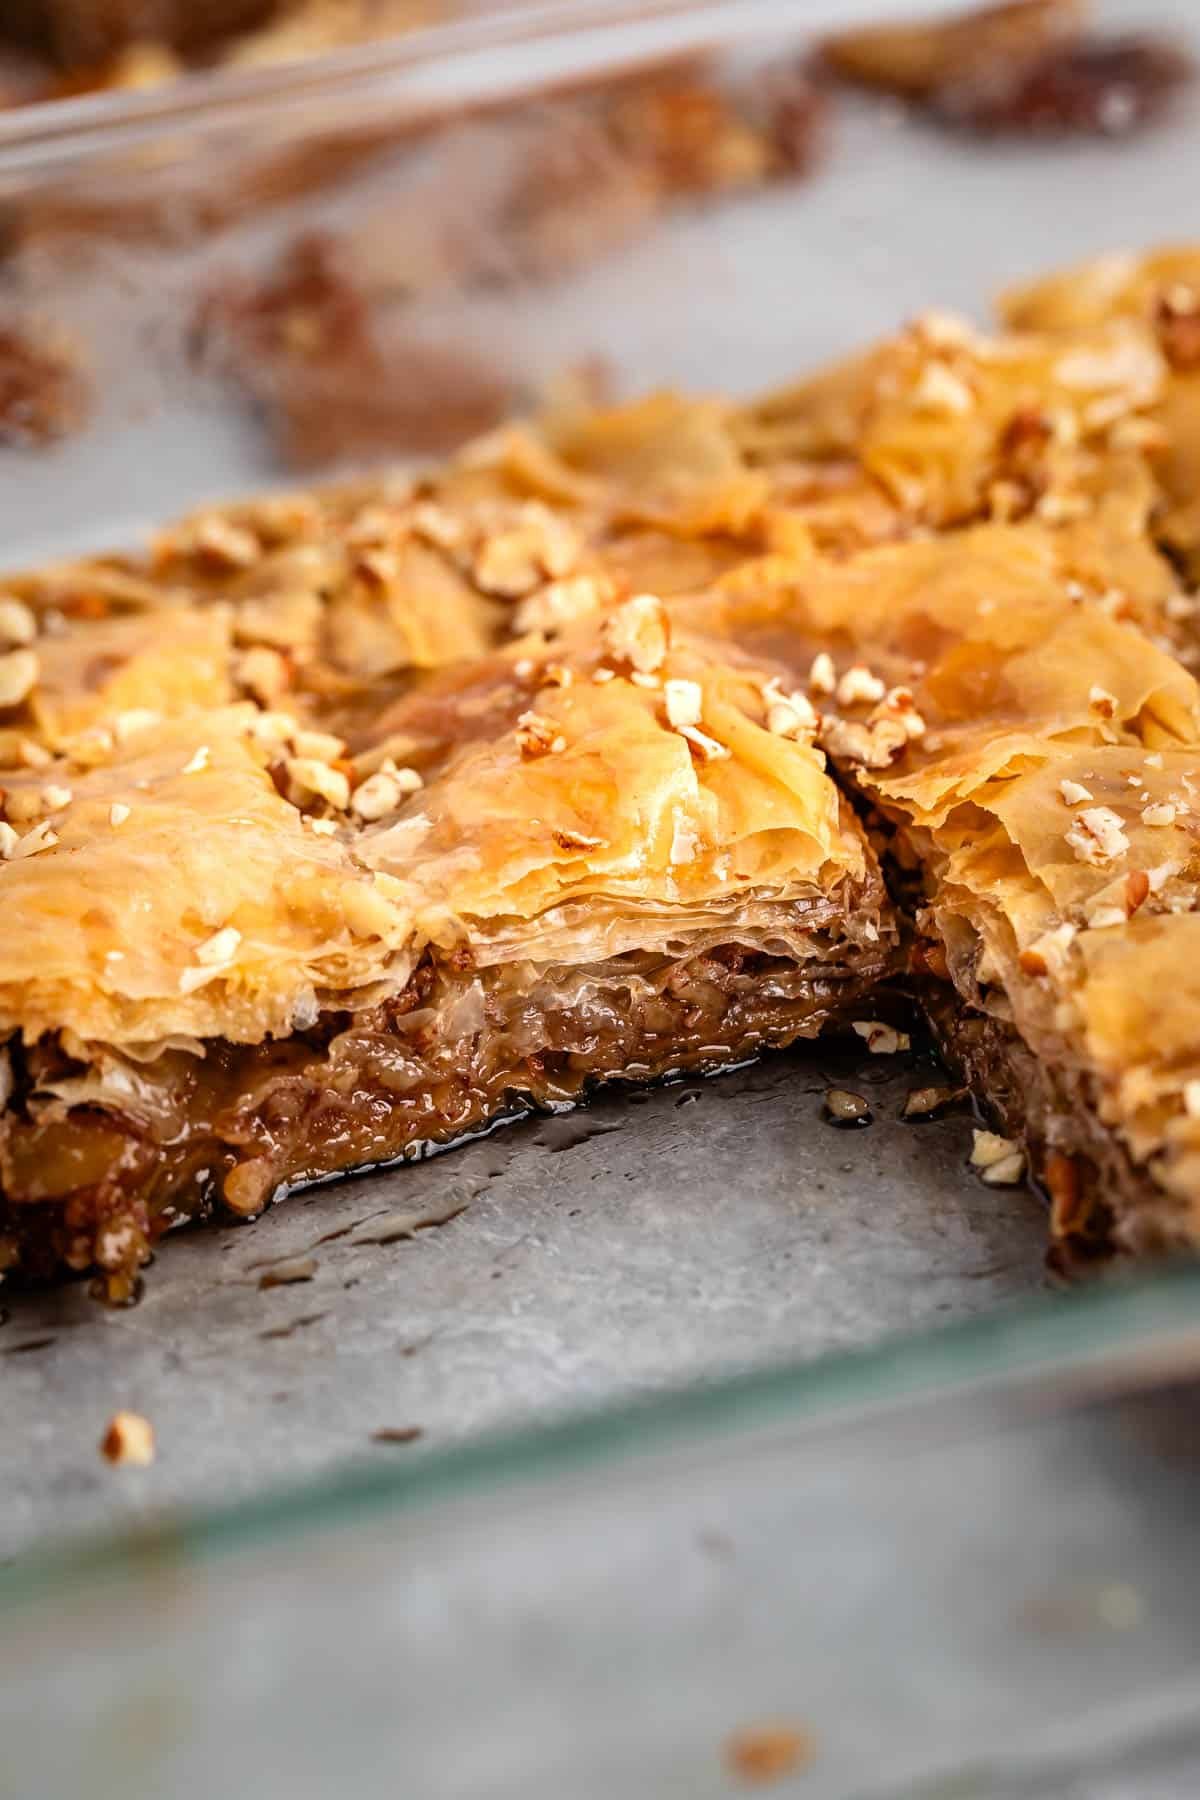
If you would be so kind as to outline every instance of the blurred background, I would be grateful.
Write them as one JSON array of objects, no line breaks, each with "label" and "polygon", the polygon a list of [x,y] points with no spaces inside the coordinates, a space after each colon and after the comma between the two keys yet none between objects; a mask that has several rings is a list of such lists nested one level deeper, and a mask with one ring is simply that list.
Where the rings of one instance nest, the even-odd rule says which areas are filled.
[{"label": "blurred background", "polygon": [[[630,7],[595,0],[474,8],[403,0],[21,1],[4,9],[0,141],[0,435],[27,455],[4,455],[0,511],[10,562],[68,547],[118,542],[196,501],[393,456],[442,450],[512,411],[553,402],[556,390],[619,394],[672,383],[750,391],[851,347],[935,303],[983,314],[997,285],[1132,237],[1144,243],[1187,230],[1186,171],[1194,133],[1187,7],[1025,0],[942,30],[906,30],[901,6],[751,0]],[[851,29],[881,14],[900,30]]]}]

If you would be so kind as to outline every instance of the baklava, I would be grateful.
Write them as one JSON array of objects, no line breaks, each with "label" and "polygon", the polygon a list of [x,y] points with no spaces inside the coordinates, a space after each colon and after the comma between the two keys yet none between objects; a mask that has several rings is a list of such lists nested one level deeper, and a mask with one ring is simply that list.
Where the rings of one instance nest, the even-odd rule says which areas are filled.
[{"label": "baklava", "polygon": [[661,395],[597,411],[566,399],[546,418],[503,426],[424,477],[392,475],[209,511],[164,530],[144,555],[97,558],[11,577],[0,595],[0,1258],[29,1275],[92,1270],[109,1299],[128,1298],[152,1243],[172,1224],[218,1211],[249,1217],[296,1184],[424,1152],[530,1108],[573,1104],[599,1083],[715,1068],[826,1029],[855,1029],[876,1050],[901,1041],[890,1000],[899,985],[924,1007],[947,1054],[1052,1192],[1055,1235],[1140,1248],[1193,1240],[1200,1192],[1200,1035],[1192,976],[1200,719],[1174,466],[1178,369],[1156,305],[1112,293],[1073,319],[1047,297],[1014,305],[1023,328],[994,339],[933,313],[854,360],[749,404]]}]

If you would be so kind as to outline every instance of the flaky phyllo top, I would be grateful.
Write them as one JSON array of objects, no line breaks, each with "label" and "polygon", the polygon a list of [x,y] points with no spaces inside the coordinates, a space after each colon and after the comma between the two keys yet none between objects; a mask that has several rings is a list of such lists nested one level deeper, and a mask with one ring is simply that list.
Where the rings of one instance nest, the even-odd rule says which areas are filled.
[{"label": "flaky phyllo top", "polygon": [[164,532],[142,557],[110,557],[10,578],[0,598],[0,1031],[149,1055],[161,1044],[254,1043],[396,994],[430,954],[475,966],[590,962],[687,942],[798,939],[837,915],[868,942],[893,932],[870,843],[884,847],[947,943],[961,987],[1022,1036],[1172,1194],[1200,1195],[1200,966],[1193,952],[1200,739],[1189,570],[1193,313],[1200,365],[1200,253],[1176,252],[1030,289],[1005,302],[1012,331],[989,339],[956,318],[932,313],[861,356],[750,404],[666,396],[504,427],[425,478],[389,477],[205,513]]},{"label": "flaky phyllo top", "polygon": [[811,708],[794,708],[760,671],[727,660],[720,645],[681,630],[669,647],[661,602],[636,597],[578,634],[567,661],[547,667],[511,647],[396,702],[379,720],[385,736],[351,757],[343,739],[245,702],[185,708],[168,720],[128,708],[97,724],[63,756],[6,774],[5,932],[0,940],[0,1025],[33,1036],[58,1028],[84,1040],[146,1048],[167,1038],[221,1036],[248,1043],[313,1023],[322,1009],[369,1005],[403,986],[425,949],[462,950],[478,965],[508,959],[593,961],[740,920],[749,931],[763,902],[800,901],[796,927],[869,871],[865,843],[814,745]]}]

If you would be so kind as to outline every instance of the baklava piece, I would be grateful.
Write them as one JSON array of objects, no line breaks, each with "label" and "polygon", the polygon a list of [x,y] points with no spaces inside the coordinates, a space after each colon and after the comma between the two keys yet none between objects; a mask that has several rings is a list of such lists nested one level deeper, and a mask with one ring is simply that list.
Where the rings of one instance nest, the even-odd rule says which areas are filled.
[{"label": "baklava piece", "polygon": [[[209,509],[164,530],[143,555],[92,559],[11,578],[0,591],[0,1255],[29,1274],[95,1269],[111,1299],[131,1292],[150,1245],[170,1224],[222,1208],[250,1216],[293,1185],[444,1144],[530,1106],[568,1104],[607,1080],[715,1067],[832,1025],[863,1027],[879,1016],[871,994],[903,961],[894,906],[907,913],[917,988],[945,1047],[1012,1139],[1020,1136],[1054,1196],[1056,1233],[1134,1246],[1192,1240],[1200,1230],[1200,1040],[1192,1026],[1193,782],[1200,783],[1196,684],[1181,661],[1193,638],[1177,539],[1168,537],[1181,350],[1163,336],[1158,303],[1111,283],[1080,319],[1059,316],[1082,304],[1065,289],[1014,304],[1023,329],[995,339],[931,314],[863,355],[750,404],[663,395],[592,411],[566,397],[541,421],[514,422],[424,474]],[[1022,1147],[998,1149],[988,1178],[1022,1164]]]},{"label": "baklava piece", "polygon": [[680,604],[708,629],[737,637],[788,682],[807,677],[823,716],[820,738],[842,775],[871,807],[870,828],[920,934],[912,959],[918,990],[944,1047],[1010,1140],[1004,1156],[1023,1162],[1022,1141],[1052,1197],[1055,1236],[1143,1249],[1195,1242],[1200,1226],[1200,694],[1190,673],[1144,634],[1075,594],[1043,550],[1015,528],[986,527],[949,539],[876,550],[840,567],[811,567],[728,584],[722,595]]},{"label": "baklava piece", "polygon": [[852,812],[824,770],[811,707],[719,641],[669,624],[657,599],[636,596],[550,653],[524,644],[427,681],[382,712],[350,756],[343,741],[247,704],[198,708],[160,723],[132,719],[80,763],[67,747],[45,766],[6,773],[0,999],[6,1108],[0,1128],[0,1235],[6,1260],[33,1274],[97,1267],[109,1298],[127,1297],[152,1241],[171,1224],[219,1206],[250,1216],[291,1185],[441,1145],[527,1107],[577,1101],[596,1083],[715,1067],[855,1018],[894,960],[896,934],[876,863]]}]

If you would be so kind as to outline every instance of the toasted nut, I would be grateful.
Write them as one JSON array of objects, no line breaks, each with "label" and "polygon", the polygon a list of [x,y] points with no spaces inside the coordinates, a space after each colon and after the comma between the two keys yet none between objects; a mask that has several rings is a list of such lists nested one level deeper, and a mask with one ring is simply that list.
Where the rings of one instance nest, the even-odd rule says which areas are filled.
[{"label": "toasted nut", "polygon": [[695,726],[680,726],[679,733],[687,742],[693,753],[703,762],[722,760],[731,757],[731,752],[725,745]]},{"label": "toasted nut", "polygon": [[774,678],[764,684],[763,697],[766,708],[766,725],[771,734],[791,739],[812,738],[820,723],[820,717],[805,694],[785,691],[779,681]]},{"label": "toasted nut", "polygon": [[732,1773],[743,1782],[760,1784],[777,1781],[811,1762],[815,1754],[814,1740],[808,1731],[789,1725],[771,1724],[743,1728],[730,1738],[725,1749],[725,1760]]},{"label": "toasted nut", "polygon": [[1149,804],[1143,807],[1141,815],[1143,823],[1149,827],[1160,828],[1174,825],[1176,818],[1176,805],[1167,801]]},{"label": "toasted nut", "polygon": [[831,657],[827,652],[819,652],[814,658],[810,668],[808,685],[812,692],[830,695],[834,693],[837,686],[836,670]]},{"label": "toasted nut", "polygon": [[1146,871],[1146,875],[1150,894],[1157,894],[1161,892],[1172,878],[1181,872],[1182,865],[1172,861],[1167,861]]},{"label": "toasted nut", "polygon": [[927,726],[925,718],[916,710],[910,689],[897,686],[888,691],[870,715],[868,723],[875,726],[887,720],[901,727],[907,739],[916,740],[924,736]]},{"label": "toasted nut", "polygon": [[942,362],[933,361],[925,365],[912,392],[912,399],[918,407],[931,412],[960,416],[968,414],[975,406],[975,397],[966,383]]},{"label": "toasted nut", "polygon": [[128,819],[132,811],[128,804],[121,802],[112,802],[109,811],[109,822],[112,827],[119,827]]},{"label": "toasted nut", "polygon": [[47,810],[44,802],[43,791],[34,787],[17,787],[8,792],[5,804],[6,815],[10,823],[19,826],[27,825],[43,816]]},{"label": "toasted nut", "polygon": [[[218,564],[232,569],[249,567],[258,560],[261,554],[259,543],[251,532],[215,513],[200,518],[193,523],[190,550]],[[185,538],[178,547],[186,554],[189,548]]]},{"label": "toasted nut", "polygon": [[476,556],[474,564],[475,581],[486,593],[508,598],[517,598],[530,594],[542,581],[542,572],[537,555],[538,543],[535,535],[518,529],[510,532],[500,533],[484,542]]},{"label": "toasted nut", "polygon": [[1127,917],[1132,917],[1140,908],[1147,898],[1151,890],[1149,875],[1143,870],[1133,870],[1126,876],[1124,889],[1125,911]]},{"label": "toasted nut", "polygon": [[440,505],[432,501],[420,501],[413,506],[411,517],[412,528],[417,535],[441,549],[452,550],[462,545],[465,535],[465,526],[459,518]]},{"label": "toasted nut", "polygon": [[841,678],[837,685],[836,694],[839,705],[848,706],[860,703],[873,703],[882,699],[886,691],[886,684],[865,665],[853,665]]},{"label": "toasted nut", "polygon": [[900,1031],[885,1022],[876,1021],[852,1021],[852,1030],[863,1039],[871,1054],[893,1054],[909,1049],[911,1041],[909,1034]]},{"label": "toasted nut", "polygon": [[34,650],[22,648],[0,655],[0,708],[12,708],[22,703],[35,687],[39,674],[39,660]]},{"label": "toasted nut", "polygon": [[693,821],[684,816],[676,815],[673,826],[672,841],[669,853],[669,861],[673,867],[693,862],[698,852],[700,843],[700,836]]},{"label": "toasted nut", "polygon": [[264,645],[257,645],[242,652],[236,659],[233,667],[234,679],[241,688],[265,706],[273,706],[288,686],[289,670],[285,658],[276,650]]},{"label": "toasted nut", "polygon": [[210,752],[208,745],[204,744],[198,746],[180,772],[184,775],[188,775],[204,771],[209,766]]},{"label": "toasted nut", "polygon": [[576,620],[597,611],[610,595],[611,585],[594,577],[582,575],[572,578],[548,583],[521,601],[513,616],[513,625],[518,634],[533,632],[551,633]]},{"label": "toasted nut", "polygon": [[19,836],[12,826],[5,821],[0,820],[0,860],[10,860],[15,855],[19,842]]},{"label": "toasted nut", "polygon": [[417,772],[409,768],[398,769],[390,759],[355,789],[350,802],[351,810],[360,818],[367,822],[373,822],[397,810],[407,796],[420,789],[423,781]]},{"label": "toasted nut", "polygon": [[1129,840],[1124,831],[1122,817],[1109,808],[1101,806],[1082,810],[1076,816],[1074,822],[1064,837],[1078,859],[1094,865],[1101,865],[1129,850]]},{"label": "toasted nut", "polygon": [[919,315],[912,322],[912,331],[933,350],[969,349],[978,342],[977,334],[968,320],[962,315],[939,309],[930,309]]},{"label": "toasted nut", "polygon": [[870,1105],[864,1096],[853,1091],[832,1087],[824,1094],[824,1108],[830,1122],[841,1125],[863,1125],[871,1122]]},{"label": "toasted nut", "polygon": [[22,835],[12,854],[15,860],[42,853],[54,847],[59,841],[58,837],[51,827],[49,821],[44,820]]},{"label": "toasted nut", "polygon": [[670,679],[665,682],[663,690],[668,721],[672,727],[699,726],[702,716],[703,692],[699,683],[690,680]]},{"label": "toasted nut", "polygon": [[1019,1185],[1025,1175],[1025,1157],[1023,1152],[1018,1151],[981,1171],[981,1178],[987,1185],[1008,1186]]},{"label": "toasted nut", "polygon": [[629,664],[635,671],[651,673],[661,668],[666,655],[668,643],[667,621],[661,600],[652,594],[641,594],[633,597],[611,613],[604,623],[603,634],[606,646],[612,656]]},{"label": "toasted nut", "polygon": [[314,758],[325,763],[333,763],[343,755],[346,747],[343,739],[331,733],[301,728],[292,725],[291,740],[295,755],[304,758]]},{"label": "toasted nut", "polygon": [[317,758],[296,756],[286,759],[285,770],[290,782],[292,803],[303,804],[308,798],[319,797],[336,810],[346,810],[350,796],[349,780],[345,774]]},{"label": "toasted nut", "polygon": [[911,1090],[906,1097],[901,1112],[901,1117],[907,1120],[931,1118],[963,1097],[964,1089],[943,1085],[932,1085]]},{"label": "toasted nut", "polygon": [[1065,965],[1070,945],[1077,934],[1077,929],[1072,923],[1064,923],[1050,931],[1046,932],[1020,953],[1018,960],[1021,968],[1025,973],[1037,976],[1060,973]]},{"label": "toasted nut", "polygon": [[517,523],[484,539],[474,559],[475,580],[486,592],[503,597],[518,598],[529,594],[545,577],[560,578],[568,575],[577,560],[581,546],[576,530],[541,502],[529,500],[519,509]]},{"label": "toasted nut", "polygon": [[1019,1146],[1016,1141],[986,1130],[973,1129],[973,1147],[970,1159],[972,1166],[980,1168],[987,1167],[1012,1154]]},{"label": "toasted nut", "polygon": [[1094,795],[1085,785],[1070,779],[1064,778],[1059,783],[1060,794],[1065,804],[1069,806],[1075,806],[1094,799]]},{"label": "toasted nut", "polygon": [[30,645],[37,635],[37,622],[33,611],[23,602],[15,597],[0,594],[0,647]]},{"label": "toasted nut", "polygon": [[101,1453],[111,1464],[144,1467],[151,1465],[155,1458],[155,1438],[153,1428],[144,1416],[129,1411],[118,1411],[110,1420],[100,1443]]},{"label": "toasted nut", "polygon": [[207,966],[214,966],[228,963],[234,956],[241,942],[241,933],[233,926],[226,926],[198,945],[194,952],[197,962]]},{"label": "toasted nut", "polygon": [[988,1131],[976,1129],[973,1134],[974,1143],[970,1159],[971,1166],[977,1169],[989,1185],[1015,1185],[1021,1181],[1025,1170],[1025,1153],[1019,1142]]},{"label": "toasted nut", "polygon": [[886,717],[870,724],[861,721],[825,718],[820,739],[831,755],[861,767],[880,768],[888,766],[909,741],[908,732],[898,721]]},{"label": "toasted nut", "polygon": [[548,754],[558,754],[565,751],[567,742],[565,736],[559,732],[554,721],[533,711],[527,711],[518,716],[515,736],[521,755],[525,758],[532,758]]}]

